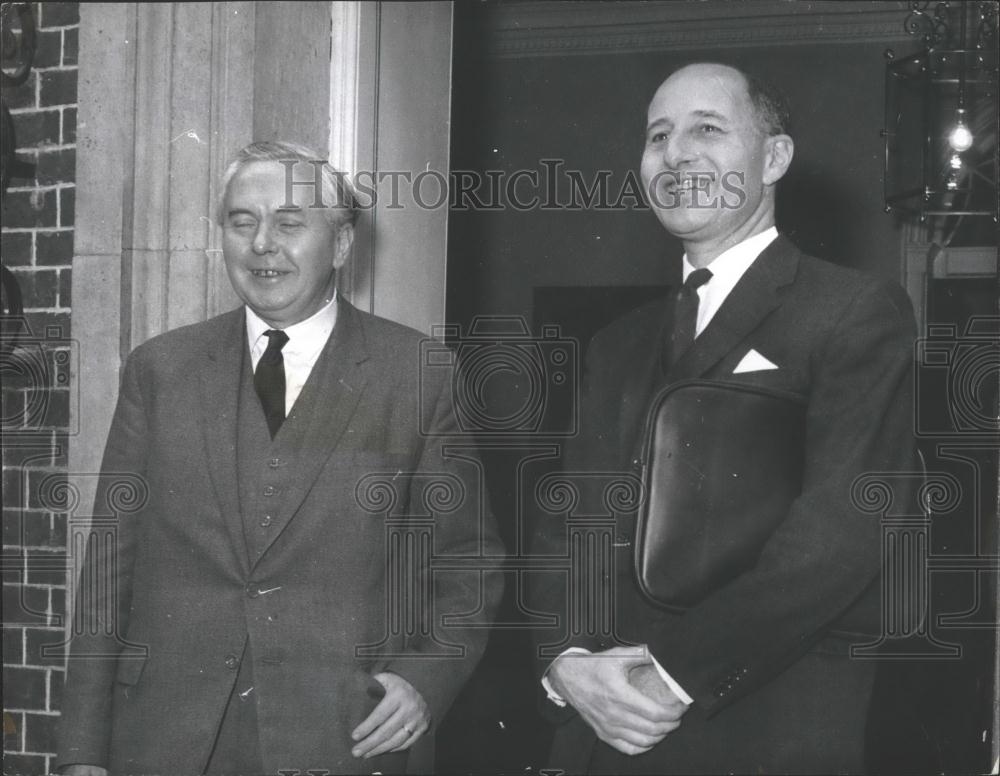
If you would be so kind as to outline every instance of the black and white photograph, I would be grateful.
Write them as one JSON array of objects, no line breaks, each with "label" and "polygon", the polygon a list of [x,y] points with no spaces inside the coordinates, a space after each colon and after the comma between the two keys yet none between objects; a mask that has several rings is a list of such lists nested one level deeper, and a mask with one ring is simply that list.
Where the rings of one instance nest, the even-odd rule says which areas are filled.
[{"label": "black and white photograph", "polygon": [[1000,772],[1000,525],[999,3],[995,0],[313,0],[302,2],[2,2],[0,409],[3,477],[2,626],[3,776],[302,776],[424,774],[490,776],[812,774],[945,776]]}]

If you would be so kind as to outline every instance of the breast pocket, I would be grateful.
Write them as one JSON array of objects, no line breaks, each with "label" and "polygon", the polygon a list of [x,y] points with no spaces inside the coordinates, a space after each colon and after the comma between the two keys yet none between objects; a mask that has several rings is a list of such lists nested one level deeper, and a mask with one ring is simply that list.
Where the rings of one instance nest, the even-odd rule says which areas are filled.
[{"label": "breast pocket", "polygon": [[788,368],[779,368],[777,369],[767,369],[728,375],[723,379],[737,384],[755,386],[763,388],[786,391],[804,396],[807,392],[808,382],[806,377],[800,370]]}]

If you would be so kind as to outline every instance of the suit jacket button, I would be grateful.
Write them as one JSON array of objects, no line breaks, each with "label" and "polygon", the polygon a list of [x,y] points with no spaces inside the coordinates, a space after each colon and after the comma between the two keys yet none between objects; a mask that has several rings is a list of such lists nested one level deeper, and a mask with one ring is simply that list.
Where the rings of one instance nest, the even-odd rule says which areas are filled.
[{"label": "suit jacket button", "polygon": [[239,660],[236,655],[232,654],[228,654],[225,658],[224,662],[227,668],[233,670],[237,668],[239,664]]},{"label": "suit jacket button", "polygon": [[255,598],[259,597],[260,593],[258,588],[255,583],[248,583],[245,588],[246,595],[250,598]]},{"label": "suit jacket button", "polygon": [[260,522],[260,526],[266,528],[270,526],[272,522],[272,515],[265,515]]},{"label": "suit jacket button", "polygon": [[273,486],[267,485],[263,490],[264,496],[271,496],[275,494],[276,490]]},{"label": "suit jacket button", "polygon": [[269,458],[268,466],[273,469],[279,468],[280,462],[279,458]]}]

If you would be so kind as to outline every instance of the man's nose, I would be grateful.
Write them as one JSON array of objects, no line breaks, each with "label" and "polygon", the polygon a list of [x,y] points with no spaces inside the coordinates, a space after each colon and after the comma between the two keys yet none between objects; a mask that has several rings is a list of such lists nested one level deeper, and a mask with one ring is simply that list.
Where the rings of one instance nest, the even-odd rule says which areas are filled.
[{"label": "man's nose", "polygon": [[265,221],[261,221],[258,225],[252,243],[252,248],[255,253],[261,255],[269,253],[275,249],[275,245],[272,234],[272,231]]},{"label": "man's nose", "polygon": [[665,165],[670,169],[678,170],[691,162],[696,158],[696,154],[689,140],[684,133],[673,133],[665,142],[663,148],[663,160]]}]

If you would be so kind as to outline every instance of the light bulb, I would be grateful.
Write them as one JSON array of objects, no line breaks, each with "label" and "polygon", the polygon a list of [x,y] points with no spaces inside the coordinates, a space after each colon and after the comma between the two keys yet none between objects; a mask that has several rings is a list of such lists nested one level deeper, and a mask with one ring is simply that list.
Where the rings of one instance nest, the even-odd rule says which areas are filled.
[{"label": "light bulb", "polygon": [[974,138],[964,120],[965,110],[960,108],[957,111],[957,123],[947,138],[951,148],[960,153],[968,150],[972,146]]}]

